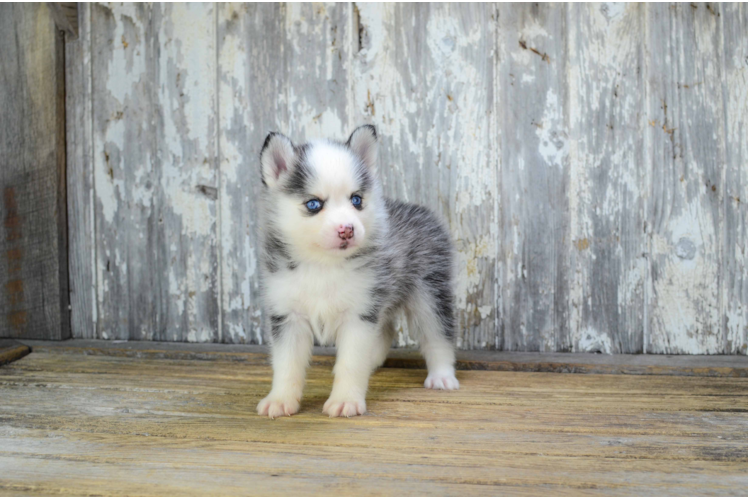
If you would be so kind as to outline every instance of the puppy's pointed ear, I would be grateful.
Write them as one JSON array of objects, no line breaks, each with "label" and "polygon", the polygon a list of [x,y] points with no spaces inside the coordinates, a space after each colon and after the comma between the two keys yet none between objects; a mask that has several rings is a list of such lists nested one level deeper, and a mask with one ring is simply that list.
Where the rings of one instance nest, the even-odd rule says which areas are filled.
[{"label": "puppy's pointed ear", "polygon": [[266,139],[260,154],[261,164],[261,171],[263,183],[272,188],[278,184],[279,179],[290,172],[293,168],[295,157],[294,145],[290,139],[282,134],[275,132],[271,132]]},{"label": "puppy's pointed ear", "polygon": [[368,169],[373,172],[377,171],[378,146],[376,128],[372,125],[364,125],[355,129],[348,140],[346,144],[356,155],[360,157]]}]

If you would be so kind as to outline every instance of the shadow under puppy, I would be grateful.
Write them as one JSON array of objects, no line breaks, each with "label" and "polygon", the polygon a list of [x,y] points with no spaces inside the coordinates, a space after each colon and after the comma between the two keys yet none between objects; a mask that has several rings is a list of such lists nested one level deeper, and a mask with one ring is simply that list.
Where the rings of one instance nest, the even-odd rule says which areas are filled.
[{"label": "shadow under puppy", "polygon": [[273,418],[298,412],[315,336],[322,345],[337,345],[333,389],[322,410],[332,417],[362,415],[366,410],[365,398],[371,373],[385,360],[395,334],[394,319],[399,309],[405,310],[410,330],[416,337],[428,366],[425,388],[458,389],[453,342],[455,323],[452,282],[453,249],[448,232],[434,214],[422,206],[384,199],[377,173],[377,133],[372,125],[357,127],[346,143],[323,139],[296,146],[284,134],[272,133],[267,136],[261,154],[263,188],[261,221],[263,305],[270,320],[273,377],[272,390],[257,406],[258,413]]}]

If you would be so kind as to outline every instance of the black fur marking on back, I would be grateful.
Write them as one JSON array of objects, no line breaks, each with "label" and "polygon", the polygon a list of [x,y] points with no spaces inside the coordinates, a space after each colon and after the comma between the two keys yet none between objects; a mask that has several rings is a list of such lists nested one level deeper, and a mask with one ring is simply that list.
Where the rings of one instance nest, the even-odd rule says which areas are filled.
[{"label": "black fur marking on back", "polygon": [[394,288],[392,285],[388,285],[383,282],[381,282],[370,291],[371,301],[371,305],[366,314],[361,314],[359,319],[372,323],[378,323],[380,313],[387,303],[389,298],[391,300],[393,296]]},{"label": "black fur marking on back", "polygon": [[451,239],[446,229],[435,215],[425,207],[387,199],[386,206],[389,217],[390,233],[387,243],[389,255],[393,256],[390,264],[375,254],[370,259],[380,278],[378,284],[391,283],[392,289],[386,300],[405,304],[414,293],[425,293],[430,304],[442,327],[442,335],[451,340],[454,334],[455,326],[454,300],[452,288],[453,256]]}]

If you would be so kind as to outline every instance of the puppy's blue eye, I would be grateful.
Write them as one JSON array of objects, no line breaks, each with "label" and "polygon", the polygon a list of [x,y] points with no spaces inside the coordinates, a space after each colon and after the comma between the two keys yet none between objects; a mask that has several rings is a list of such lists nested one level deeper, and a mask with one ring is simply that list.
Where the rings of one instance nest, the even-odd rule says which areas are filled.
[{"label": "puppy's blue eye", "polygon": [[316,199],[313,199],[306,202],[306,208],[310,211],[318,211],[322,208],[322,204],[320,200]]},{"label": "puppy's blue eye", "polygon": [[356,195],[355,195],[351,197],[351,202],[354,206],[355,207],[360,207],[362,203],[362,199],[360,196]]}]

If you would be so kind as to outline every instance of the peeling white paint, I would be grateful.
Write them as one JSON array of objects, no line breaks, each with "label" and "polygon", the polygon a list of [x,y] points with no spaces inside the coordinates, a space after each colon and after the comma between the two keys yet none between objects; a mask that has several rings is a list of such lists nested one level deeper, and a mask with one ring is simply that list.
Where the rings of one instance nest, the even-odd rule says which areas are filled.
[{"label": "peeling white paint", "polygon": [[558,96],[552,87],[547,90],[545,101],[545,113],[536,131],[539,141],[539,153],[547,163],[563,170],[568,154],[567,133],[565,129],[563,110],[560,104]]},{"label": "peeling white paint", "polygon": [[611,343],[610,336],[606,333],[602,332],[598,332],[592,329],[582,329],[584,330],[575,331],[574,334],[576,338],[574,343],[576,347],[576,352],[594,352],[606,354],[610,354],[614,352]]},{"label": "peeling white paint", "polygon": [[702,353],[713,354],[721,352],[722,338],[718,331],[712,330],[713,326],[719,324],[719,309],[714,306],[718,303],[719,289],[719,274],[718,255],[708,253],[715,245],[714,227],[700,204],[700,200],[695,199],[685,207],[683,212],[670,218],[666,233],[670,235],[667,239],[658,234],[653,237],[653,254],[662,275],[657,281],[654,330],[670,348],[685,353]]},{"label": "peeling white paint", "polygon": [[[265,133],[275,127],[299,140],[329,136],[343,139],[359,122],[375,123],[382,139],[381,168],[386,195],[427,205],[445,217],[457,248],[456,299],[461,326],[457,344],[465,348],[520,347],[527,338],[535,349],[616,352],[641,346],[656,352],[718,352],[748,350],[748,317],[744,279],[738,279],[748,263],[744,232],[733,234],[723,225],[745,223],[748,93],[748,77],[742,50],[725,46],[734,19],[744,19],[743,6],[722,5],[721,20],[702,10],[692,13],[682,7],[615,4],[541,6],[540,15],[522,5],[364,4],[214,5],[108,5],[94,12],[113,27],[93,40],[94,199],[97,229],[94,295],[101,338],[149,337],[165,326],[167,337],[193,341],[262,342],[254,211],[258,189],[256,156]],[[137,288],[152,286],[153,304],[132,313],[145,302]],[[398,323],[398,345],[414,345],[403,322]],[[168,297],[167,318],[160,319],[161,289]],[[361,48],[352,16],[360,15]],[[670,50],[652,51],[653,42],[665,44]],[[159,40],[145,38],[155,28]],[[128,324],[142,313],[142,324]]]},{"label": "peeling white paint", "polygon": [[606,2],[600,6],[600,12],[606,17],[609,22],[614,22],[620,19],[626,11],[628,4],[624,2]]}]

